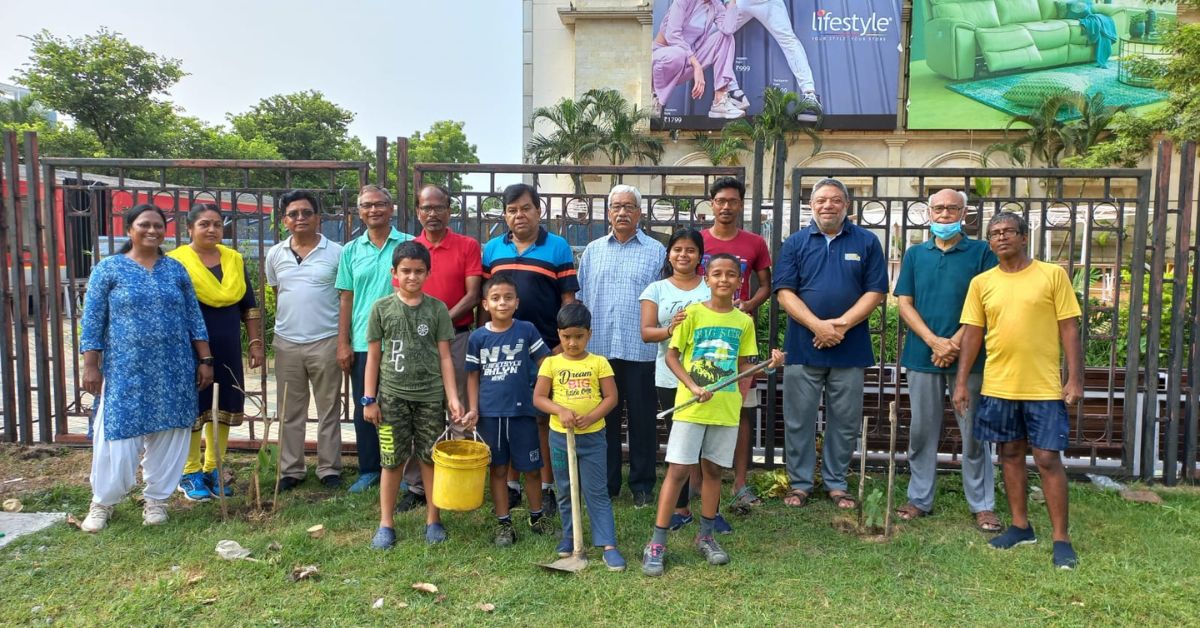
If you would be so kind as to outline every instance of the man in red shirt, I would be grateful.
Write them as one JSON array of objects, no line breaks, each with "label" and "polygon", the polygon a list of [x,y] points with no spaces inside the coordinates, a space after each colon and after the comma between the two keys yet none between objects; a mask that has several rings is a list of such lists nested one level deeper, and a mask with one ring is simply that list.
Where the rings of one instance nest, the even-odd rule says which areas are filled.
[{"label": "man in red shirt", "polygon": [[[771,290],[771,264],[770,251],[764,238],[750,231],[741,229],[738,225],[743,216],[745,187],[741,181],[732,177],[723,177],[713,181],[709,191],[714,214],[714,226],[702,231],[704,250],[703,265],[711,256],[723,253],[733,255],[741,262],[742,285],[733,304],[754,319],[760,306],[769,298]],[[759,403],[757,390],[752,390],[752,378],[746,378],[739,383],[744,400],[734,461],[735,477],[733,485],[736,505],[743,506],[761,503],[745,482],[751,453],[751,429]],[[757,288],[751,291],[751,275],[757,279]]]},{"label": "man in red shirt", "polygon": [[[446,304],[456,333],[451,343],[451,352],[456,373],[456,380],[460,399],[466,399],[466,387],[465,358],[468,340],[475,317],[475,308],[479,302],[482,279],[481,246],[475,239],[454,232],[449,228],[451,195],[449,191],[440,185],[426,185],[418,192],[416,213],[423,230],[414,240],[429,249],[431,257],[430,272],[422,291]],[[397,511],[404,512],[425,504],[425,493],[419,467],[415,455],[406,463],[404,480],[409,489],[398,504]],[[451,429],[457,437],[463,437],[461,426],[451,423]]]}]

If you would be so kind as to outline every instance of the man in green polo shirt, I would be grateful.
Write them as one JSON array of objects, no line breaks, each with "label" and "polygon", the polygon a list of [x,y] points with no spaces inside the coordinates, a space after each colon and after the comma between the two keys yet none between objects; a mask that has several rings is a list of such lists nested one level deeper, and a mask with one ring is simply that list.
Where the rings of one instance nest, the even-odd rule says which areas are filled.
[{"label": "man in green polo shirt", "polygon": [[379,482],[381,465],[377,427],[363,419],[362,397],[368,345],[366,337],[370,311],[377,300],[392,294],[392,254],[395,246],[414,238],[394,228],[391,221],[395,209],[388,189],[374,185],[366,185],[360,191],[357,202],[359,218],[367,229],[362,235],[346,243],[342,251],[335,282],[340,295],[337,360],[343,371],[351,375],[356,445],[360,476],[350,488],[350,492],[360,492]]},{"label": "man in green polo shirt", "polygon": [[[908,329],[900,364],[906,369],[912,414],[908,455],[911,477],[908,489],[908,503],[896,511],[901,520],[911,520],[931,513],[933,505],[938,449],[947,394],[953,396],[962,328],[958,321],[972,277],[997,265],[997,259],[985,241],[970,239],[962,231],[962,220],[966,211],[967,195],[955,190],[944,189],[931,196],[928,203],[931,239],[906,249],[894,293],[899,301],[899,313]],[[962,439],[962,470],[964,493],[978,528],[986,532],[999,532],[1002,526],[994,513],[994,472],[988,443],[975,440],[972,433],[974,412],[979,400],[984,359],[975,361],[968,383],[971,405],[965,414],[955,412]]]}]

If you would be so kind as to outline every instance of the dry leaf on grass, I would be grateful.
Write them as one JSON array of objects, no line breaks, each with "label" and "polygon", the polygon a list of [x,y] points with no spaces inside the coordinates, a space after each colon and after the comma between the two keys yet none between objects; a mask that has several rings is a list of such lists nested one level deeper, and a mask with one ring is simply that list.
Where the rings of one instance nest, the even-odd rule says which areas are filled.
[{"label": "dry leaf on grass", "polygon": [[213,604],[217,601],[216,598],[208,598],[201,600],[200,604],[205,605],[209,605]]},{"label": "dry leaf on grass", "polygon": [[429,583],[419,582],[412,585],[413,589],[424,592],[433,594],[438,593],[439,589],[436,585]]},{"label": "dry leaf on grass", "polygon": [[77,529],[81,529],[81,523],[74,515],[68,514],[65,520],[65,523]]},{"label": "dry leaf on grass", "polygon": [[222,558],[228,560],[248,559],[252,551],[242,546],[238,542],[231,540],[220,540],[216,546],[216,553]]},{"label": "dry leaf on grass", "polygon": [[372,609],[381,609],[384,604],[384,598],[377,598],[372,605]]},{"label": "dry leaf on grass", "polygon": [[480,610],[486,612],[493,612],[495,609],[495,605],[491,603],[479,603],[475,606]]},{"label": "dry leaf on grass", "polygon": [[446,595],[444,594],[439,594],[435,597],[434,601],[435,603],[440,604],[446,600]]},{"label": "dry leaf on grass", "polygon": [[267,547],[268,551],[276,552],[281,551],[282,545],[277,541],[272,541]]},{"label": "dry leaf on grass", "polygon": [[298,566],[293,569],[288,578],[293,582],[316,577],[319,575],[319,568],[315,565],[308,565],[302,567]]},{"label": "dry leaf on grass", "polygon": [[399,602],[396,604],[397,608],[408,608],[409,605],[405,602]]},{"label": "dry leaf on grass", "polygon": [[188,578],[185,585],[192,585],[198,583],[205,577],[201,574],[197,574]]},{"label": "dry leaf on grass", "polygon": [[310,538],[315,539],[319,539],[324,537],[326,532],[325,526],[319,524],[311,526],[307,530]]},{"label": "dry leaf on grass", "polygon": [[3,501],[3,511],[11,513],[20,513],[23,509],[23,504],[19,499],[11,498]]}]

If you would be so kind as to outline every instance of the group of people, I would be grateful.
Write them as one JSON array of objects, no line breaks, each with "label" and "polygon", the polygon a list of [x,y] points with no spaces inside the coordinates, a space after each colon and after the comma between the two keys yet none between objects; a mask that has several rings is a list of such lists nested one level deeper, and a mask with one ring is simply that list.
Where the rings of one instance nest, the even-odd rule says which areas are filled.
[{"label": "group of people", "polygon": [[[720,178],[709,189],[715,224],[705,230],[678,229],[664,245],[641,229],[643,198],[635,186],[617,185],[608,194],[609,233],[589,243],[576,265],[568,243],[541,225],[542,201],[535,186],[516,183],[503,191],[505,232],[483,245],[450,229],[451,194],[435,184],[417,191],[418,238],[395,230],[389,191],[369,184],[357,197],[364,234],[340,246],[321,235],[318,199],[303,190],[282,195],[278,209],[290,236],[270,249],[262,269],[278,300],[274,342],[277,389],[281,406],[282,491],[305,482],[304,440],[311,389],[318,412],[318,480],[328,488],[342,486],[340,380],[345,372],[352,380],[359,474],[350,491],[380,486],[380,522],[371,546],[385,550],[396,542],[393,513],[425,507],[428,544],[448,538],[437,507],[423,495],[433,480],[431,450],[439,438],[476,432],[491,448],[491,490],[499,546],[518,541],[511,510],[525,497],[532,534],[552,534],[555,513],[562,521],[561,556],[574,551],[566,440],[573,440],[592,537],[610,569],[623,570],[611,505],[626,483],[636,509],[657,504],[655,525],[641,555],[645,575],[664,573],[668,533],[694,522],[690,499],[702,500],[695,547],[711,565],[730,561],[714,535],[733,531],[719,511],[722,471],[733,468],[733,499],[740,507],[762,503],[745,481],[758,396],[751,377],[736,377],[760,358],[753,317],[773,292],[788,318],[784,351],[772,350],[765,372],[783,368],[787,507],[803,507],[813,495],[817,417],[824,416],[822,487],[837,509],[854,509],[846,477],[862,417],[865,370],[875,363],[867,322],[888,292],[887,262],[878,238],[849,219],[850,193],[838,179],[822,179],[811,188],[812,224],[787,238],[774,265],[764,238],[738,227],[744,210],[745,186],[736,178]],[[944,189],[929,198],[930,239],[907,248],[894,291],[908,331],[902,356],[912,408],[908,501],[896,514],[909,521],[932,513],[937,449],[948,393],[963,439],[963,488],[975,523],[999,550],[1037,541],[1025,508],[1025,455],[1031,444],[1054,531],[1053,565],[1072,569],[1078,562],[1068,536],[1066,475],[1060,459],[1069,433],[1066,406],[1082,398],[1077,299],[1063,269],[1028,257],[1028,226],[1017,213],[996,213],[979,241],[963,233],[967,197]],[[218,207],[198,204],[188,215],[190,243],[163,256],[166,216],[155,206],[140,205],[125,212],[126,249],[94,266],[86,298],[82,333],[83,387],[95,395],[93,498],[83,529],[99,532],[143,465],[146,525],[166,522],[165,501],[176,488],[188,499],[205,500],[229,486],[214,474],[215,462],[243,411],[241,326],[245,325],[250,367],[264,364],[261,318],[238,252],[221,245],[222,219]],[[1012,519],[1005,530],[994,511],[991,443],[997,443]],[[667,470],[657,498],[657,413],[675,408],[666,451]],[[627,430],[628,474],[622,474],[622,420]],[[1061,385],[1060,355],[1065,352],[1068,377]],[[202,426],[209,454],[199,457]],[[215,411],[210,383],[221,387]]]}]

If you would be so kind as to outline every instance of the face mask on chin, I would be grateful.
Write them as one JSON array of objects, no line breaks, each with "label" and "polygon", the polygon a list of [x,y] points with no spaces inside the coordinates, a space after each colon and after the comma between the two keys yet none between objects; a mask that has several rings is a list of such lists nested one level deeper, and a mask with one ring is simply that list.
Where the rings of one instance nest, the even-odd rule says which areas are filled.
[{"label": "face mask on chin", "polygon": [[930,230],[933,235],[939,239],[946,240],[953,238],[961,232],[961,222],[956,222],[947,224],[934,222],[930,222]]}]

